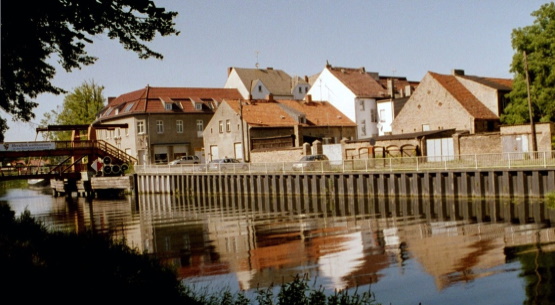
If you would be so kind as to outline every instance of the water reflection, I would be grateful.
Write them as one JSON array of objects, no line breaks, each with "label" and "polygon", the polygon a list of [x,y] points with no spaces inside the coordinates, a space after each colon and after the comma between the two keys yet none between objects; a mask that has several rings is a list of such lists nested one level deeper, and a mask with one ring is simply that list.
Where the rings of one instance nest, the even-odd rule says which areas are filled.
[{"label": "water reflection", "polygon": [[[417,300],[425,304],[454,301],[459,304],[478,304],[475,298],[487,299],[487,304],[521,303],[525,301],[552,300],[555,296],[551,290],[555,283],[553,276],[555,233],[551,225],[555,212],[541,202],[514,202],[499,200],[441,200],[414,198],[321,197],[300,195],[271,198],[265,196],[247,197],[147,195],[119,200],[100,200],[88,201],[83,198],[55,198],[33,195],[30,190],[19,190],[19,193],[7,193],[4,197],[17,213],[26,208],[51,227],[77,231],[92,229],[101,232],[110,232],[140,250],[152,253],[176,267],[180,276],[188,284],[209,284],[219,289],[224,285],[243,290],[278,284],[299,274],[309,274],[318,285],[330,289],[371,285],[383,303],[401,304]],[[495,292],[497,298],[490,301],[489,296]],[[410,290],[409,294],[398,294],[402,290]],[[33,196],[40,198],[33,203]]]}]

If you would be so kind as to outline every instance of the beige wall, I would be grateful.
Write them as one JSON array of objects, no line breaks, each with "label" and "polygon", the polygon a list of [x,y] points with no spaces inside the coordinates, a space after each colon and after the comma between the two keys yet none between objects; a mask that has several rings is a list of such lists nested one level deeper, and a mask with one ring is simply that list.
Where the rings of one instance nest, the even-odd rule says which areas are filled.
[{"label": "beige wall", "polygon": [[454,128],[458,130],[469,130],[472,134],[474,124],[473,119],[463,107],[429,74],[426,74],[418,87],[394,120],[392,124],[392,128],[393,134],[409,133],[422,131],[422,124],[428,124],[431,130],[449,129]]},{"label": "beige wall", "polygon": [[501,136],[499,132],[493,132],[495,133],[473,134],[467,134],[459,136],[454,135],[455,154],[465,155],[468,154],[481,154],[498,153],[502,153],[502,147]]},{"label": "beige wall", "polygon": [[273,150],[269,150],[251,151],[251,163],[262,163],[285,162],[294,162],[299,160],[303,155],[301,147],[294,147],[296,148],[281,149]]},{"label": "beige wall", "polygon": [[[552,143],[552,139],[553,133],[555,129],[555,123],[550,122],[550,123],[535,123],[536,135],[537,147],[538,151],[549,151],[553,150]],[[532,151],[531,145],[532,143],[531,132],[531,128],[530,124],[525,124],[521,125],[502,126],[500,130],[501,135],[528,135],[528,142],[530,146],[528,151]]]}]

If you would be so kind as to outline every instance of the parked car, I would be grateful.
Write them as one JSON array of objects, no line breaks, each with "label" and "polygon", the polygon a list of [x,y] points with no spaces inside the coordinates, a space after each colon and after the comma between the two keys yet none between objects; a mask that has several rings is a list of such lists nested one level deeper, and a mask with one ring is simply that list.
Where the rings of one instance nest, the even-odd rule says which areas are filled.
[{"label": "parked car", "polygon": [[297,162],[293,163],[293,170],[304,171],[315,171],[328,170],[331,168],[329,159],[326,155],[320,154],[310,155],[304,156]]},{"label": "parked car", "polygon": [[232,171],[243,170],[243,171],[248,169],[248,165],[243,162],[233,158],[224,158],[222,159],[217,159],[213,160],[208,163],[208,170],[213,171]]},{"label": "parked car", "polygon": [[198,156],[194,155],[190,155],[186,156],[183,156],[177,159],[170,162],[169,164],[171,165],[190,164],[199,164],[200,162],[200,160]]}]

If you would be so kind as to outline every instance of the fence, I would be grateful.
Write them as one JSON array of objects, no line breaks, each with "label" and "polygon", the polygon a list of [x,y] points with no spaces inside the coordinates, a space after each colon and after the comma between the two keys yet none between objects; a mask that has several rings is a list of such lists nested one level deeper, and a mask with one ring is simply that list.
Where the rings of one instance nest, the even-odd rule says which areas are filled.
[{"label": "fence", "polygon": [[215,165],[211,163],[190,165],[138,165],[134,167],[137,173],[153,174],[184,173],[270,173],[274,174],[285,173],[317,173],[338,172],[338,173],[411,171],[418,172],[443,170],[484,169],[544,168],[555,167],[555,151],[539,152],[489,154],[483,154],[425,157],[397,157],[332,161],[292,162],[252,163],[232,163]]}]

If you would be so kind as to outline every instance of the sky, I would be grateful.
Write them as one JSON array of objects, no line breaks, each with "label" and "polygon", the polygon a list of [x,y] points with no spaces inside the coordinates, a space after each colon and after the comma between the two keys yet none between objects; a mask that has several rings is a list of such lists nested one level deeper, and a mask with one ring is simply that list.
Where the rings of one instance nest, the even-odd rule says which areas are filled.
[{"label": "sky", "polygon": [[[405,77],[412,81],[420,81],[428,71],[449,75],[453,69],[463,69],[467,75],[507,78],[513,78],[510,67],[514,51],[511,44],[511,31],[534,24],[534,17],[530,14],[551,1],[525,0],[347,0],[340,1],[324,0],[280,0],[272,1],[242,0],[209,1],[154,0],[157,6],[178,12],[175,22],[180,34],[176,36],[158,37],[146,44],[155,51],[163,54],[163,59],[139,59],[135,52],[126,50],[115,40],[111,40],[104,35],[93,37],[94,43],[86,47],[88,54],[98,58],[95,64],[67,73],[52,61],[58,72],[51,83],[71,92],[85,82],[93,82],[104,87],[104,98],[114,97],[150,86],[159,87],[187,87],[222,88],[226,83],[228,67],[280,69],[292,76],[311,76],[320,73],[328,63],[333,66],[354,68],[365,67],[366,71],[377,72],[381,75]],[[13,122],[8,115],[9,130],[5,134],[5,142],[34,141],[45,140],[35,131],[46,113],[62,106],[64,95],[42,94],[35,101],[40,104],[35,110],[35,118],[29,123]]]}]

